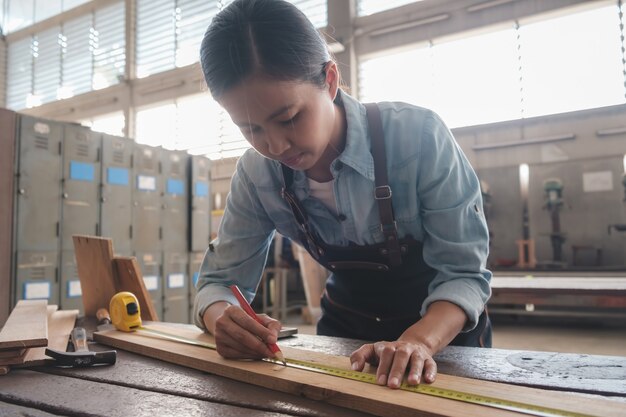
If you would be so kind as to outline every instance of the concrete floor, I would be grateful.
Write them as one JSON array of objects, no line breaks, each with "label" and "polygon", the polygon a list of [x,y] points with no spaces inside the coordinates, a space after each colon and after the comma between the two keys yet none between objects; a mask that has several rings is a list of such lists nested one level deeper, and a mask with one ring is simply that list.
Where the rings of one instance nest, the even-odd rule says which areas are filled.
[{"label": "concrete floor", "polygon": [[[619,356],[626,356],[626,328],[622,327],[613,328],[593,326],[583,326],[575,327],[571,325],[563,326],[525,323],[521,324],[494,323],[493,348],[557,352]],[[302,318],[296,314],[288,317],[284,325],[297,327],[299,332],[305,334],[315,334],[315,326],[303,323]]]}]

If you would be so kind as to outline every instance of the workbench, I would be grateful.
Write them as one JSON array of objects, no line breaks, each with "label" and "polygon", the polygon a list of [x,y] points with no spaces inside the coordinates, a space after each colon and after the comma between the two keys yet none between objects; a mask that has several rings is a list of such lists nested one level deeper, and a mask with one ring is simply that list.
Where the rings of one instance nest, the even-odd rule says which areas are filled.
[{"label": "workbench", "polygon": [[[77,369],[46,367],[30,370],[13,369],[9,374],[0,377],[0,417],[19,415],[40,416],[63,415],[79,415],[153,417],[168,415],[185,416],[320,416],[364,416],[368,414],[336,407],[329,404],[236,381],[118,350],[117,365]],[[460,376],[580,393],[579,395],[603,395],[626,403],[626,357],[618,357],[456,347],[447,347],[436,358],[440,372]],[[355,340],[309,335],[298,335],[280,341],[281,345],[347,356],[363,342]],[[89,346],[93,350],[106,350],[111,348],[93,343]]]}]

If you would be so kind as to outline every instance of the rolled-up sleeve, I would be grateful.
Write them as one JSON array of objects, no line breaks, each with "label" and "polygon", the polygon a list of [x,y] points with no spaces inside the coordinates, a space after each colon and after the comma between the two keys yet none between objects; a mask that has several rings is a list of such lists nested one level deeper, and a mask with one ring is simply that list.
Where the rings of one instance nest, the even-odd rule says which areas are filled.
[{"label": "rolled-up sleeve", "polygon": [[239,304],[227,286],[237,284],[250,302],[254,296],[264,268],[270,243],[274,233],[274,224],[267,215],[258,197],[254,186],[244,167],[245,154],[239,161],[231,182],[231,189],[227,198],[223,217],[216,238],[207,250],[200,269],[197,285],[198,292],[195,298],[193,313],[195,324],[203,329],[202,315],[210,305],[218,301],[226,301],[232,304]]},{"label": "rolled-up sleeve", "polygon": [[433,302],[443,300],[451,302],[463,309],[468,318],[464,331],[469,331],[475,327],[487,301],[491,294],[490,284],[491,272],[486,269],[489,242],[488,231],[482,208],[482,199],[478,180],[472,168],[447,127],[436,114],[432,113],[427,119],[420,140],[420,166],[417,190],[421,205],[424,233],[424,244],[423,253],[426,263],[438,271],[429,288],[429,294],[422,305],[421,315],[424,315],[429,305]]}]

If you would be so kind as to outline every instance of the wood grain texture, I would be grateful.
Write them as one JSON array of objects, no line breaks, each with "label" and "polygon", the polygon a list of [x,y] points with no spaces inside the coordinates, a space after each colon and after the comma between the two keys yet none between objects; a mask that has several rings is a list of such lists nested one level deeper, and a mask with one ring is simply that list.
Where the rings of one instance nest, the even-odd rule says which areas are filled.
[{"label": "wood grain texture", "polygon": [[[440,373],[475,379],[563,391],[622,397],[626,398],[626,356],[613,356],[533,351],[506,349],[448,346],[440,351],[434,358]],[[357,340],[305,334],[298,334],[297,337],[289,338],[280,341],[281,345],[327,353],[348,356],[366,342]]]},{"label": "wood grain texture", "polygon": [[46,346],[48,342],[47,315],[46,314],[47,300],[20,300],[12,311],[3,328],[0,332],[0,350],[19,349],[30,347]]},{"label": "wood grain texture", "polygon": [[[60,310],[58,311],[49,311],[48,318],[49,339],[47,347],[62,351],[66,351],[71,332],[74,327],[79,310]],[[45,347],[39,348],[33,348],[29,349],[23,362],[14,367],[30,367],[53,363],[55,360],[45,355]]]},{"label": "wood grain texture", "polygon": [[[244,383],[219,376],[180,366],[118,349],[116,365],[86,368],[69,368],[53,367],[37,368],[38,371],[57,375],[60,382],[64,381],[65,377],[78,378],[100,383],[106,390],[110,386],[121,386],[132,387],[142,390],[174,395],[183,398],[191,398],[216,403],[226,404],[247,409],[260,410],[287,414],[294,417],[372,417],[371,414],[350,410],[325,403],[282,392],[273,391],[267,388]],[[90,350],[108,350],[112,348],[95,343],[90,346]],[[63,385],[58,388],[69,401],[73,395],[65,392]],[[160,416],[165,413],[161,410],[154,410],[154,416]],[[91,412],[97,414],[98,409]]]},{"label": "wood grain texture", "polygon": [[[257,385],[381,416],[419,416],[464,417],[470,415],[480,415],[485,417],[506,416],[517,416],[521,414],[404,391],[392,390],[388,388],[258,361],[236,361],[223,359],[215,351],[140,334],[108,331],[94,333],[94,337],[98,342],[159,359]],[[444,375],[439,375],[434,386],[489,396],[604,417],[622,417],[626,412],[626,405],[607,400],[588,399],[555,392]],[[350,370],[349,358],[289,348],[281,345],[283,352],[287,358],[304,360]],[[198,329],[182,328],[161,323],[144,323],[147,326],[181,336],[212,343],[212,338]]]},{"label": "wood grain texture", "polygon": [[135,257],[116,257],[113,259],[114,269],[117,275],[117,291],[128,291],[133,293],[138,299],[140,306],[141,318],[145,321],[159,321],[158,317],[150,296],[145,286],[139,265]]},{"label": "wood grain texture", "polygon": [[[33,407],[60,416],[152,417],[171,416],[198,417],[216,416],[223,417],[295,417],[290,413],[279,413],[271,411],[248,408],[226,403],[205,401],[200,399],[168,394],[149,389],[142,389],[126,385],[105,384],[76,378],[63,377],[27,370],[14,370],[8,377],[0,378],[0,401],[18,404],[24,407]],[[95,373],[97,368],[91,368]]]},{"label": "wood grain texture", "polygon": [[95,316],[97,310],[104,307],[108,308],[111,298],[115,295],[117,286],[115,275],[113,269],[113,245],[111,239],[91,236],[79,235],[73,235],[73,241],[78,273],[81,285],[84,310],[84,314],[90,316]]},{"label": "wood grain texture", "polygon": [[14,349],[2,351],[0,351],[0,361],[3,359],[7,358],[11,358],[23,355],[26,351],[26,348],[17,348],[19,349]]}]

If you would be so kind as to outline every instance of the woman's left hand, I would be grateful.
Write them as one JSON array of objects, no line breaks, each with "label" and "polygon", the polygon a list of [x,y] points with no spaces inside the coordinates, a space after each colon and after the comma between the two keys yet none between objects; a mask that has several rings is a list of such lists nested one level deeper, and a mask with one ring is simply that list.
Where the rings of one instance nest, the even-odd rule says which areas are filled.
[{"label": "woman's left hand", "polygon": [[409,384],[416,385],[423,381],[427,383],[434,382],[438,368],[432,357],[433,353],[424,344],[399,340],[392,342],[383,341],[364,345],[351,354],[350,359],[353,370],[362,371],[366,362],[372,365],[378,365],[376,377],[378,385],[386,385],[394,389],[399,387],[408,369],[408,375],[407,380]]}]

